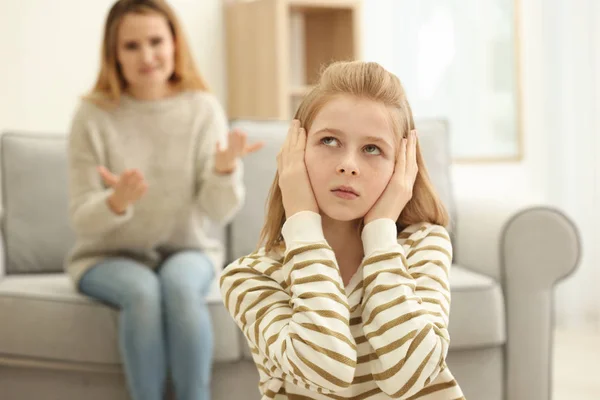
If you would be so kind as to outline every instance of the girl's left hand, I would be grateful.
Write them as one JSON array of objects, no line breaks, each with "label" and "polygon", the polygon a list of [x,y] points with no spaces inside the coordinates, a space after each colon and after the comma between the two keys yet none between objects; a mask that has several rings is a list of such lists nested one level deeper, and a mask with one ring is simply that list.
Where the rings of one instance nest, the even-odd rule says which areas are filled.
[{"label": "girl's left hand", "polygon": [[417,176],[418,170],[416,155],[417,136],[416,131],[412,130],[408,135],[408,139],[403,138],[400,144],[400,150],[396,162],[394,172],[385,190],[373,206],[367,213],[364,218],[365,225],[374,220],[381,218],[389,218],[396,222],[400,214],[412,196],[414,184]]},{"label": "girl's left hand", "polygon": [[239,130],[233,130],[228,137],[228,146],[224,149],[221,144],[217,141],[215,157],[215,171],[219,174],[230,174],[235,170],[237,161],[239,159],[250,153],[257,151],[263,147],[265,143],[259,142],[249,145],[247,143],[246,133]]}]

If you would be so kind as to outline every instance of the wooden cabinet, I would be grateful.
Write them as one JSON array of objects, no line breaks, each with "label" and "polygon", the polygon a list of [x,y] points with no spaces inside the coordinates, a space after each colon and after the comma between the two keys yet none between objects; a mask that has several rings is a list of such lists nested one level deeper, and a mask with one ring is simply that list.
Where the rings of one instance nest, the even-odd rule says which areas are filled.
[{"label": "wooden cabinet", "polygon": [[317,80],[321,69],[332,61],[360,59],[360,1],[356,0],[238,0],[226,3],[225,15],[228,77],[228,114],[230,119],[271,119],[286,120],[292,118],[301,98]]}]

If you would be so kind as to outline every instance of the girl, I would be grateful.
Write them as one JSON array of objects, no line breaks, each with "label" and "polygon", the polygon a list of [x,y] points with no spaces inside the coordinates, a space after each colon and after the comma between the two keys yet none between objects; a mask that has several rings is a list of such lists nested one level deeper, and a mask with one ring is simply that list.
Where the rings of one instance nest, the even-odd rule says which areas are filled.
[{"label": "girl", "polygon": [[76,236],[76,243],[68,258],[66,268],[81,292],[120,309],[119,344],[130,394],[134,400],[162,400],[167,371],[171,371],[177,400],[209,400],[213,341],[209,312],[203,300],[223,262],[223,251],[220,243],[209,239],[206,231],[208,219],[226,223],[241,206],[244,196],[240,158],[247,153],[258,149],[261,144],[247,145],[245,137],[240,131],[228,134],[226,117],[215,97],[209,93],[194,65],[180,26],[171,8],[162,0],[119,0],[111,8],[105,26],[101,69],[94,91],[85,98],[74,117],[69,138],[69,173],[70,217]]},{"label": "girl", "polygon": [[450,305],[448,277],[453,251],[446,228],[448,217],[429,180],[420,152],[412,114],[400,81],[376,63],[355,62],[333,63],[324,72],[318,84],[301,103],[278,157],[278,172],[272,186],[260,250],[233,263],[224,270],[220,282],[224,303],[247,339],[260,374],[260,389],[264,399],[408,399],[439,400],[462,399],[463,395],[445,362],[450,339],[447,330]]}]

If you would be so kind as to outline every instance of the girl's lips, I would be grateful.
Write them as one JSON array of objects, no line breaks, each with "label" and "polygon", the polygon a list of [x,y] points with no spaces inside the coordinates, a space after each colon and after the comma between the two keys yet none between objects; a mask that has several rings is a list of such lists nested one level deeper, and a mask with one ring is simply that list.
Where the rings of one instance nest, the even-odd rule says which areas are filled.
[{"label": "girl's lips", "polygon": [[357,193],[355,193],[352,189],[348,188],[340,188],[332,190],[332,193],[338,197],[345,199],[351,200],[356,198],[359,197]]}]

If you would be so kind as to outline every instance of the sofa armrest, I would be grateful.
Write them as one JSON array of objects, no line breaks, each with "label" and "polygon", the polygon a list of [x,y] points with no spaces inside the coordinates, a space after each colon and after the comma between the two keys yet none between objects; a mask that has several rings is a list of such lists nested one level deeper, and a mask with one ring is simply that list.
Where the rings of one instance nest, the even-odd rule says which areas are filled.
[{"label": "sofa armrest", "polygon": [[458,219],[456,238],[456,262],[462,266],[473,269],[498,279],[502,285],[506,308],[507,343],[506,348],[506,398],[514,400],[545,400],[549,398],[551,389],[551,373],[553,322],[553,296],[556,283],[570,275],[578,265],[581,247],[578,231],[570,219],[557,209],[536,206],[522,208],[518,211],[513,207],[483,203],[463,207]]},{"label": "sofa armrest", "polygon": [[570,219],[558,210],[550,208],[537,207],[523,210],[511,218],[506,224],[502,242],[502,249],[504,272],[503,282],[507,312],[507,398],[518,400],[543,400],[551,398],[554,315],[554,290],[556,283],[572,274],[580,261],[581,244],[578,231]]}]

